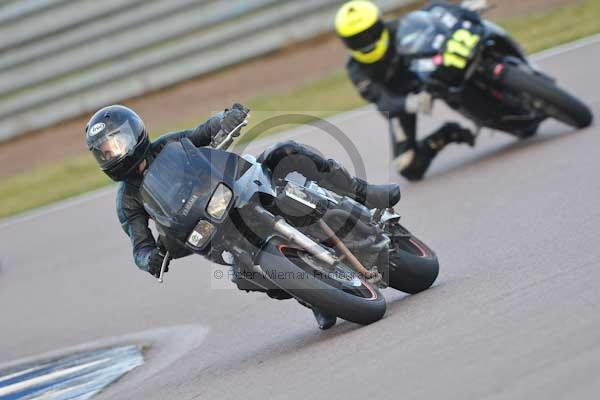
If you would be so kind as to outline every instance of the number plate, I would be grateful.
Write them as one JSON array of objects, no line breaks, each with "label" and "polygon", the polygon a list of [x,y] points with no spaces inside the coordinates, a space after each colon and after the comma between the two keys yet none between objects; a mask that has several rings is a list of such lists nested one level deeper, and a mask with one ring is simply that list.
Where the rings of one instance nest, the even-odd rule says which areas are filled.
[{"label": "number plate", "polygon": [[472,33],[466,29],[462,28],[455,31],[450,39],[446,42],[446,49],[443,55],[443,62],[445,66],[460,69],[464,69],[466,66],[473,50],[480,41],[480,37]]}]

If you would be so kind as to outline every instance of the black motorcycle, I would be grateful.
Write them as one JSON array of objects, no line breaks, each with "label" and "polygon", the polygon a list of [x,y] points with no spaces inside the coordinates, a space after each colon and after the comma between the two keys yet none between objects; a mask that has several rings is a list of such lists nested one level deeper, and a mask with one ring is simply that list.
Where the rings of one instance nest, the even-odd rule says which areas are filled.
[{"label": "black motorcycle", "polygon": [[369,209],[351,199],[321,188],[314,181],[272,180],[271,172],[249,155],[243,157],[223,150],[232,142],[232,134],[217,141],[218,148],[197,148],[187,139],[168,144],[150,166],[144,178],[141,190],[145,208],[155,223],[159,236],[159,242],[166,252],[163,271],[170,259],[197,253],[219,263],[231,265],[233,279],[240,289],[282,292],[309,307],[315,307],[352,322],[368,324],[381,319],[385,312],[386,302],[379,289],[388,286],[407,293],[416,293],[431,287],[438,274],[438,261],[432,250],[399,223],[400,216],[391,209]]},{"label": "black motorcycle", "polygon": [[420,79],[423,90],[444,101],[451,107],[473,121],[479,128],[486,127],[507,132],[522,138],[534,135],[541,120],[551,117],[577,128],[588,127],[592,121],[592,113],[586,105],[556,85],[554,80],[533,67],[520,47],[503,29],[491,22],[481,18],[478,13],[468,11],[456,6],[439,4],[426,11],[417,11],[407,14],[400,22],[395,39],[396,49],[410,68]]}]

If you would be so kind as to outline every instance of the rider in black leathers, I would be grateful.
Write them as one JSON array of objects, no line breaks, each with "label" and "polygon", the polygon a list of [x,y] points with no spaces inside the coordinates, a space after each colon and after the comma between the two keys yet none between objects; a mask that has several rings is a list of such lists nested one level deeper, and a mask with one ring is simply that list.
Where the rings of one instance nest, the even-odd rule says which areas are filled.
[{"label": "rider in black leathers", "polygon": [[[194,129],[175,132],[162,136],[154,142],[150,142],[144,124],[138,115],[129,108],[117,105],[106,107],[98,111],[90,120],[86,126],[86,135],[88,147],[105,173],[114,180],[121,182],[117,193],[117,214],[123,229],[130,239],[132,244],[134,261],[139,268],[155,276],[159,274],[164,257],[148,225],[149,216],[143,205],[140,193],[140,186],[147,167],[168,143],[179,140],[184,137],[189,139],[195,146],[209,146],[220,130],[229,132],[245,120],[248,110],[239,104],[234,104],[232,108],[214,116]],[[371,185],[360,179],[352,176],[336,160],[324,158],[307,147],[292,141],[287,141],[273,146],[258,157],[258,161],[272,170],[284,176],[290,172],[297,172],[312,180],[319,182],[322,186],[351,197],[371,207],[391,207],[400,200],[400,191],[398,185]],[[315,315],[322,330],[335,324],[335,316],[330,316],[315,310]],[[277,298],[289,298],[278,293],[271,296]]]},{"label": "rider in black leathers", "polygon": [[[344,4],[338,11],[335,22],[337,34],[349,49],[351,54],[346,66],[349,77],[362,97],[371,102],[388,118],[395,166],[400,174],[410,180],[418,180],[422,178],[433,159],[443,147],[450,143],[467,143],[474,146],[475,138],[471,131],[462,127],[456,123],[446,123],[422,140],[416,140],[417,112],[430,113],[433,101],[427,92],[419,92],[419,82],[416,76],[410,71],[396,52],[392,42],[395,37],[399,19],[384,21],[381,12],[374,3],[364,0],[355,0]],[[432,3],[423,9],[428,10],[437,4],[446,7],[459,7],[446,3]],[[462,9],[465,13],[470,11]]]}]

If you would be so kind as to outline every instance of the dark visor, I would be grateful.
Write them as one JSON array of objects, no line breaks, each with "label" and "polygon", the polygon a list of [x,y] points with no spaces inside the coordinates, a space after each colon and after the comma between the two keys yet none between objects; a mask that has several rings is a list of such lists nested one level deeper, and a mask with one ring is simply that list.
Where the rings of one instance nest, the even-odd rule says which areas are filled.
[{"label": "dark visor", "polygon": [[365,31],[359,33],[350,37],[342,38],[347,47],[353,50],[357,51],[361,51],[366,53],[373,50],[375,45],[381,38],[382,34],[385,29],[385,25],[382,20],[378,20],[374,25]]}]

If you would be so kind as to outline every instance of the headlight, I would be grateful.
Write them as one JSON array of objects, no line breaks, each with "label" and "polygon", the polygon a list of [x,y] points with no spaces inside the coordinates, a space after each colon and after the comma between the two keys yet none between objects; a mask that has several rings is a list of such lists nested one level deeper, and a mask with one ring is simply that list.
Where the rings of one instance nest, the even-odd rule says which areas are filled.
[{"label": "headlight", "polygon": [[222,219],[232,199],[233,195],[232,191],[228,187],[221,183],[217,188],[213,194],[210,200],[206,209],[207,213],[214,218],[218,219]]},{"label": "headlight", "polygon": [[215,230],[215,226],[208,221],[201,220],[196,226],[188,238],[187,241],[189,244],[197,248],[201,248],[210,240]]}]

